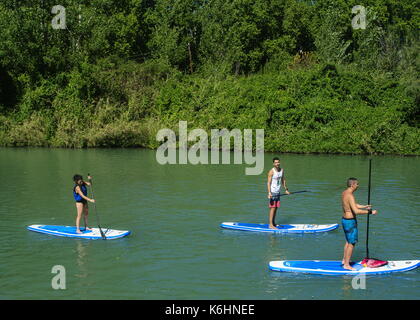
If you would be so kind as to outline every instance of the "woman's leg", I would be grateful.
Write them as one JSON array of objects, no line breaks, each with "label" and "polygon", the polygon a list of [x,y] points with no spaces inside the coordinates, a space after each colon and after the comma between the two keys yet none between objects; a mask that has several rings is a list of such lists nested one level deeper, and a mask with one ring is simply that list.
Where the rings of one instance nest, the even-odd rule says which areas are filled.
[{"label": "woman's leg", "polygon": [[92,229],[88,227],[88,214],[89,212],[88,205],[86,202],[83,207],[84,211],[84,217],[85,229],[88,230],[92,230]]},{"label": "woman's leg", "polygon": [[76,203],[77,214],[76,219],[76,232],[79,233],[83,233],[80,230],[80,220],[83,213],[83,209],[84,209],[83,203],[77,202]]}]

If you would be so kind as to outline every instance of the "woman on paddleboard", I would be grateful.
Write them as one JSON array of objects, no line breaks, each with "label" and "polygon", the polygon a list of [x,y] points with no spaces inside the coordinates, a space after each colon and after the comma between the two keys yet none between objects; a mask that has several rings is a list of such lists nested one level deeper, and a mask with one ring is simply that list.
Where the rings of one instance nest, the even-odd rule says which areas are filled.
[{"label": "woman on paddleboard", "polygon": [[[80,221],[82,214],[84,218],[85,230],[92,230],[88,226],[88,201],[94,203],[95,200],[87,197],[87,187],[85,186],[90,186],[90,183],[84,181],[81,175],[77,174],[73,176],[73,180],[75,184],[73,188],[73,195],[76,202],[77,215],[76,218],[76,233],[82,233],[80,230]],[[88,179],[90,180],[91,178],[89,175]]]},{"label": "woman on paddleboard", "polygon": [[283,186],[286,194],[290,194],[286,186],[286,182],[284,173],[284,169],[280,168],[280,159],[277,157],[273,157],[273,167],[268,173],[268,179],[267,183],[269,204],[269,229],[277,229],[277,224],[276,226],[275,219],[277,210],[280,206],[280,192],[281,186]]}]

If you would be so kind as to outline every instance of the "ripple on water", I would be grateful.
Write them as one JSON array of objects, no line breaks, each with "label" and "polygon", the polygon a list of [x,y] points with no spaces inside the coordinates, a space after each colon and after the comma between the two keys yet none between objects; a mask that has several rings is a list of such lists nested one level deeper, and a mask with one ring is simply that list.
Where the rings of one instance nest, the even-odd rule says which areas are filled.
[{"label": "ripple on water", "polygon": [[[244,166],[226,165],[192,166],[163,166],[156,163],[154,152],[149,150],[117,150],[3,149],[0,155],[0,180],[13,179],[10,188],[0,188],[0,264],[2,272],[0,298],[29,299],[418,299],[419,271],[367,278],[366,290],[353,290],[350,277],[331,277],[273,272],[267,268],[271,260],[341,259],[344,241],[342,228],[321,234],[287,235],[273,235],[220,229],[222,221],[266,223],[268,216],[266,192],[266,174],[271,164],[271,154],[266,157],[264,173],[259,176],[245,176]],[[372,202],[379,211],[377,216],[371,217],[369,244],[371,255],[389,260],[418,259],[420,255],[418,247],[420,219],[418,212],[420,185],[416,159],[398,157],[374,157],[372,181]],[[367,200],[367,158],[354,156],[282,155],[282,163],[287,173],[288,186],[292,190],[307,190],[311,192],[282,197],[277,223],[339,223],[341,216],[340,195],[349,176],[358,176],[361,186],[356,194],[357,202],[364,204]],[[87,172],[94,168],[96,207],[102,226],[133,231],[129,237],[113,241],[91,241],[60,238],[27,231],[26,225],[38,223],[68,225],[74,223],[75,211],[71,193],[72,185],[71,177],[76,172]],[[67,274],[67,291],[61,293],[51,289],[51,268],[58,264],[65,266]],[[354,261],[365,257],[366,217],[359,217],[359,241],[354,254]],[[90,223],[96,225],[95,212],[90,205]]]}]

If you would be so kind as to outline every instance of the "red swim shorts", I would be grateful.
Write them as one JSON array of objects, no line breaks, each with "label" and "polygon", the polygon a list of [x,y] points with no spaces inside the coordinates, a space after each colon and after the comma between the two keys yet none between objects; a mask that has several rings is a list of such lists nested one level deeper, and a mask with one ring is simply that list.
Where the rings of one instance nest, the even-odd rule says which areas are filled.
[{"label": "red swim shorts", "polygon": [[269,208],[279,208],[280,206],[280,194],[272,194],[272,196],[269,200]]}]

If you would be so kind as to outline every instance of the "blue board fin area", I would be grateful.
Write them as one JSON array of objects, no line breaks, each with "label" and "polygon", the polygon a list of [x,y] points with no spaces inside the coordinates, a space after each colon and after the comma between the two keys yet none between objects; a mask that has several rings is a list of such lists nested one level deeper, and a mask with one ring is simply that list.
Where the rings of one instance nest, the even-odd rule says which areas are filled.
[{"label": "blue board fin area", "polygon": [[[84,228],[80,228],[82,233],[76,233],[76,226],[67,226],[45,225],[31,225],[27,227],[28,230],[40,233],[62,237],[67,237],[74,238],[95,240],[99,239],[103,239],[99,228],[92,228],[92,230],[84,230]],[[128,236],[131,232],[127,230],[123,230],[105,229],[104,227],[102,231],[105,233],[107,240],[116,239]]]},{"label": "blue board fin area", "polygon": [[312,233],[325,232],[333,230],[338,228],[338,224],[327,224],[323,225],[311,224],[283,224],[279,225],[276,229],[269,228],[268,224],[247,223],[233,222],[222,222],[220,227],[227,229],[258,232],[277,233]]},{"label": "blue board fin area", "polygon": [[296,260],[295,261],[289,260],[285,260],[283,261],[270,261],[269,266],[270,270],[284,272],[303,273],[325,275],[346,275],[369,274],[373,275],[409,271],[418,268],[420,265],[420,260],[410,260],[388,261],[388,264],[383,266],[374,268],[364,265],[359,262],[350,264],[356,270],[350,270],[344,269],[341,261],[300,260],[302,261]]}]

